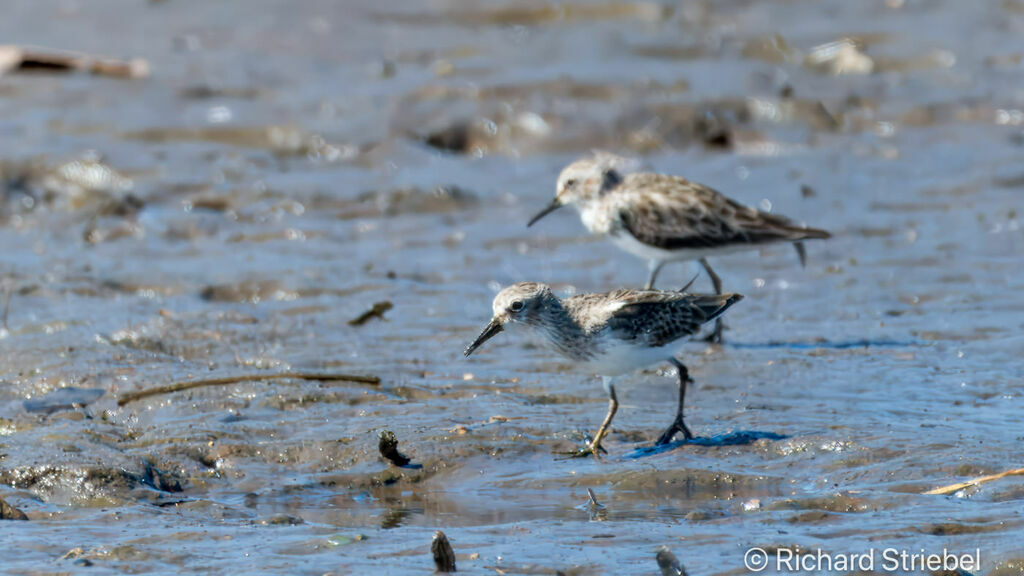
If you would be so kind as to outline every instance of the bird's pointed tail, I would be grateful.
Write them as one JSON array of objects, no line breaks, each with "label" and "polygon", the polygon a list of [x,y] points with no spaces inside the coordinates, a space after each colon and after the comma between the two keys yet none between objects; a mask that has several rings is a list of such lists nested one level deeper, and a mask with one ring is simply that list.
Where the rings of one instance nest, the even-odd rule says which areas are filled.
[{"label": "bird's pointed tail", "polygon": [[713,320],[722,314],[733,305],[743,299],[742,295],[734,293],[727,293],[719,295],[692,295],[690,302],[700,310],[704,316],[704,322]]}]

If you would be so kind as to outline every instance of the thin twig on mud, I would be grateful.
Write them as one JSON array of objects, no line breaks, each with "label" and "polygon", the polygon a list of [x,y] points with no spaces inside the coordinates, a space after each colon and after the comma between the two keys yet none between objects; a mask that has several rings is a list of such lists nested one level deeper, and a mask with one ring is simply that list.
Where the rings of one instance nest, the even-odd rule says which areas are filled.
[{"label": "thin twig on mud", "polygon": [[123,406],[128,403],[152,396],[177,392],[202,387],[229,385],[242,382],[259,381],[285,380],[344,381],[373,385],[380,384],[380,378],[372,376],[337,373],[321,373],[287,372],[285,373],[263,374],[254,374],[195,380],[182,381],[162,386],[122,394],[118,400],[118,406]]},{"label": "thin twig on mud", "polygon": [[8,320],[9,316],[10,304],[13,288],[9,282],[3,282],[3,301],[2,324],[3,329],[9,332]]},{"label": "thin twig on mud", "polygon": [[922,493],[926,495],[948,495],[969,487],[996,480],[1009,476],[1018,475],[1024,475],[1024,468],[1018,468],[991,475],[983,476],[964,482],[936,488]]}]

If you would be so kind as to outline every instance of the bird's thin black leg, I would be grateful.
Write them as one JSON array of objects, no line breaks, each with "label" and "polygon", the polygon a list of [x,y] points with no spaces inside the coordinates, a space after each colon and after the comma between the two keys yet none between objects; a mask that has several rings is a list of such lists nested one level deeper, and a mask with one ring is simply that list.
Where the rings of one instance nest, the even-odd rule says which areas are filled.
[{"label": "bird's thin black leg", "polygon": [[[698,260],[711,279],[716,295],[722,295],[722,285],[720,277],[714,272],[705,258]],[[723,324],[721,318],[716,318],[714,332],[706,338],[707,341],[715,343],[722,343],[722,337]]]},{"label": "bird's thin black leg", "polygon": [[679,401],[677,413],[674,421],[670,427],[660,436],[656,443],[658,445],[668,444],[677,433],[682,432],[686,440],[692,439],[693,435],[685,424],[683,413],[684,409],[686,388],[688,383],[693,381],[689,377],[687,367],[673,357],[669,360],[677,369],[679,380]]},{"label": "bird's thin black leg", "polygon": [[665,262],[661,261],[651,260],[648,267],[650,272],[649,279],[645,287],[645,289],[649,290],[654,288],[654,284],[657,277],[659,273]]}]

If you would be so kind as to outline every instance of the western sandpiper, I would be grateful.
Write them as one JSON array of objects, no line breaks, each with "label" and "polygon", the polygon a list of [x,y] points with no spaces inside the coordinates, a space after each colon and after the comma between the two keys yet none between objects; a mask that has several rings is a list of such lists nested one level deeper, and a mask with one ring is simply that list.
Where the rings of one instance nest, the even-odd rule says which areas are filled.
[{"label": "western sandpiper", "polygon": [[545,284],[526,282],[507,287],[499,292],[493,302],[493,316],[490,322],[465,351],[467,357],[486,341],[504,330],[524,327],[541,333],[554,350],[575,363],[577,369],[602,377],[610,399],[609,410],[601,426],[587,447],[580,454],[596,454],[618,407],[613,381],[614,377],[666,360],[678,369],[679,403],[675,421],[658,439],[658,444],[666,444],[680,431],[688,439],[693,437],[683,418],[686,384],[690,381],[687,368],[673,356],[677,341],[696,332],[701,324],[716,318],[743,296],[736,294],[708,295],[689,294],[682,291],[641,290],[618,290],[606,293],[582,294],[559,300]]},{"label": "western sandpiper", "polygon": [[[706,186],[675,176],[630,170],[638,163],[609,153],[596,153],[591,157],[577,160],[562,170],[557,181],[556,194],[552,202],[529,221],[528,227],[560,207],[572,204],[578,211],[583,224],[591,233],[608,235],[621,248],[648,261],[650,273],[646,288],[651,289],[663,265],[669,261],[698,260],[708,274],[718,295],[722,293],[721,280],[706,261],[709,257],[780,242],[793,243],[803,266],[806,257],[803,240],[829,238],[830,234],[823,230],[801,226],[781,216],[771,214],[739,203]],[[721,342],[721,320],[717,319],[711,341]]]}]

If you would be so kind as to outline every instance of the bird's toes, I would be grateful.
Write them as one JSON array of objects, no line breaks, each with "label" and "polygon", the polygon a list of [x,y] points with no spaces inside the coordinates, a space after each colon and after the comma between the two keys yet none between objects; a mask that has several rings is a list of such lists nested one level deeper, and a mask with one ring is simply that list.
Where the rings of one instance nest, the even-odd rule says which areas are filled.
[{"label": "bird's toes", "polygon": [[677,434],[682,433],[685,441],[692,440],[694,437],[688,428],[681,421],[677,421],[669,428],[656,440],[655,445],[660,446],[670,443]]},{"label": "bird's toes", "polygon": [[599,452],[605,452],[603,448],[599,446],[597,448],[597,452],[591,445],[586,445],[576,450],[559,452],[555,453],[565,457],[564,459],[570,459],[583,458],[592,456],[599,459]]},{"label": "bird's toes", "polygon": [[672,439],[677,431],[675,427],[672,427],[664,432],[660,437],[656,440],[655,445],[661,446],[669,443]]}]

